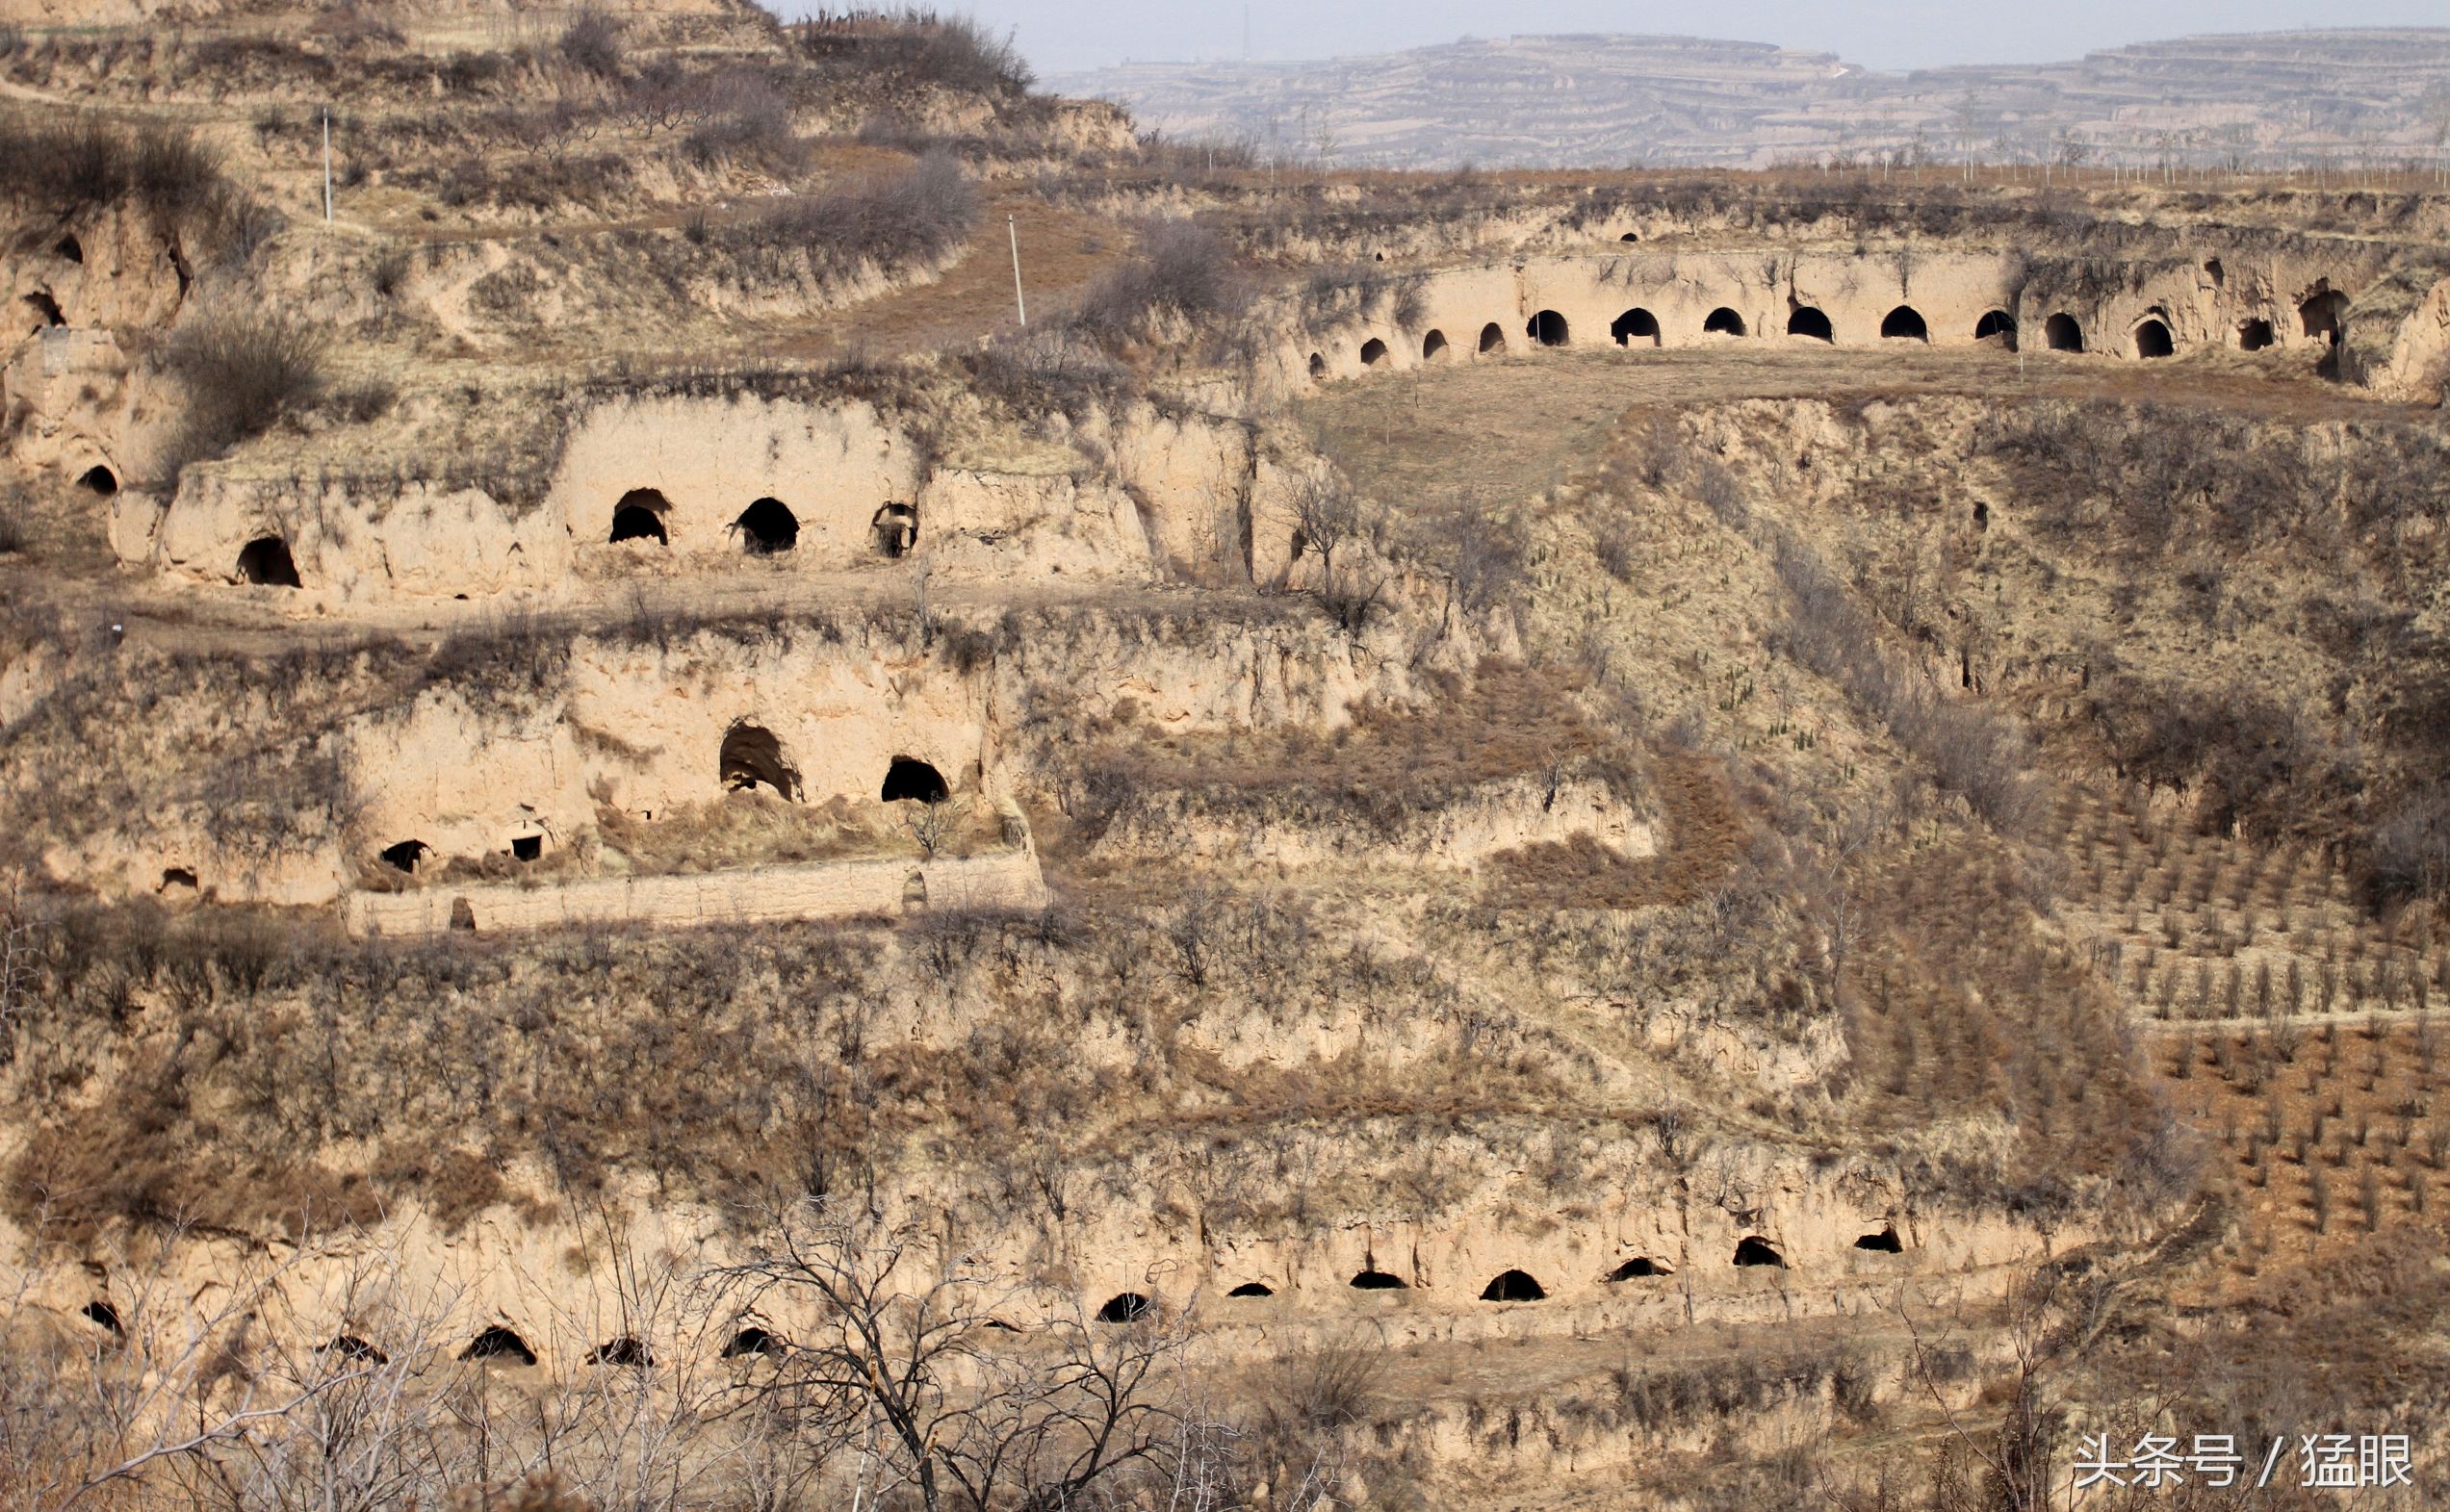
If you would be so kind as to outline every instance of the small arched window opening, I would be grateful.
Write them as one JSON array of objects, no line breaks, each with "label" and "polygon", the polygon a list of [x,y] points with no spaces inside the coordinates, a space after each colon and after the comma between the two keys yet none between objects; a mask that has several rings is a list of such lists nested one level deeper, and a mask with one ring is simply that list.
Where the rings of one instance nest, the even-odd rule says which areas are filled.
[{"label": "small arched window opening", "polygon": [[1734,1255],[1734,1265],[1741,1268],[1765,1267],[1784,1269],[1786,1264],[1776,1247],[1766,1239],[1759,1236],[1746,1236],[1741,1240]]},{"label": "small arched window opening", "polygon": [[1328,374],[1328,365],[1323,353],[1313,351],[1308,358],[1308,375],[1314,380],[1324,380]]},{"label": "small arched window opening", "polygon": [[917,514],[915,505],[903,503],[887,503],[878,510],[871,522],[880,552],[889,559],[898,559],[915,549],[918,527]]},{"label": "small arched window opening", "polygon": [[800,795],[800,778],[795,766],[787,759],[776,736],[765,728],[738,721],[728,730],[718,751],[718,780],[727,790],[751,792],[761,786],[787,800],[797,801]]},{"label": "small arched window opening", "polygon": [[790,551],[795,547],[799,525],[794,513],[778,500],[769,497],[756,500],[735,521],[735,527],[740,532],[744,550],[752,555],[770,555]]},{"label": "small arched window opening", "polygon": [[1408,1290],[1408,1284],[1393,1274],[1374,1269],[1367,1269],[1355,1274],[1349,1283],[1352,1289],[1369,1291]]},{"label": "small arched window opening", "polygon": [[319,1348],[318,1352],[333,1354],[351,1361],[379,1366],[389,1364],[389,1355],[361,1337],[341,1333]]},{"label": "small arched window opening", "polygon": [[108,498],[116,495],[120,485],[114,472],[107,466],[97,464],[85,472],[78,479],[80,485],[97,497]]},{"label": "small arched window opening", "polygon": [[1881,338],[1928,342],[1928,328],[1924,319],[1912,306],[1900,305],[1890,312],[1883,320],[1880,331]]},{"label": "small arched window opening", "polygon": [[38,322],[33,328],[37,330],[64,326],[65,322],[64,312],[54,296],[47,292],[37,291],[23,295],[23,301],[35,313]]},{"label": "small arched window opening", "polygon": [[1854,1247],[1860,1250],[1893,1254],[1901,1253],[1903,1246],[1893,1225],[1885,1225],[1881,1230],[1861,1235],[1854,1243]]},{"label": "small arched window opening", "polygon": [[506,1326],[493,1324],[481,1331],[460,1356],[462,1360],[488,1361],[529,1366],[537,1364],[537,1355],[520,1335]]},{"label": "small arched window opening", "polygon": [[1715,334],[1741,337],[1746,335],[1746,326],[1742,317],[1730,307],[1717,307],[1705,318],[1703,328],[1704,334]]},{"label": "small arched window opening", "polygon": [[1362,346],[1359,353],[1360,361],[1365,368],[1375,369],[1385,364],[1389,357],[1388,347],[1383,340],[1372,337]]},{"label": "small arched window opening", "polygon": [[2204,266],[2205,271],[2215,289],[2225,286],[2225,269],[2222,260],[2216,256],[2206,260]]},{"label": "small arched window opening", "polygon": [[2239,345],[2241,349],[2248,352],[2257,352],[2272,347],[2276,343],[2276,331],[2271,321],[2259,319],[2250,319],[2241,322],[2239,329]]},{"label": "small arched window opening", "polygon": [[266,536],[250,541],[240,552],[236,566],[237,575],[243,582],[260,586],[276,586],[297,589],[302,584],[289,547],[277,536]]},{"label": "small arched window opening", "polygon": [[761,1326],[750,1325],[739,1328],[720,1352],[720,1358],[731,1359],[746,1357],[779,1357],[786,1352],[787,1346],[783,1341]]},{"label": "small arched window opening", "polygon": [[1126,1292],[1116,1295],[1106,1301],[1096,1314],[1096,1319],[1098,1322],[1110,1324],[1125,1324],[1137,1321],[1149,1315],[1153,1305],[1147,1295],[1133,1292]]},{"label": "small arched window opening", "polygon": [[80,240],[73,233],[64,234],[53,247],[54,254],[73,264],[82,265],[86,258]]},{"label": "small arched window opening", "polygon": [[2148,319],[2135,328],[2134,339],[2137,355],[2145,359],[2166,358],[2174,354],[2174,340],[2168,326],[2159,319]]},{"label": "small arched window opening", "polygon": [[540,833],[513,837],[509,849],[514,859],[522,862],[532,862],[540,859],[543,851],[544,837]]},{"label": "small arched window opening", "polygon": [[2045,326],[2046,344],[2050,350],[2076,353],[2081,353],[2086,349],[2084,337],[2080,323],[2071,315],[2061,311],[2049,317]]},{"label": "small arched window opening", "polygon": [[597,1346],[591,1353],[590,1362],[597,1365],[642,1369],[652,1368],[654,1362],[651,1351],[645,1344],[633,1336],[623,1335]]},{"label": "small arched window opening", "polygon": [[1612,322],[1611,334],[1617,345],[1630,346],[1641,342],[1657,347],[1661,343],[1662,331],[1656,317],[1646,309],[1638,307],[1624,312]]},{"label": "small arched window opening", "polygon": [[413,838],[398,842],[383,849],[379,854],[380,861],[403,874],[414,875],[430,849],[425,842]]},{"label": "small arched window opening", "polygon": [[1664,1276],[1673,1273],[1649,1257],[1637,1257],[1624,1262],[1607,1276],[1609,1282],[1620,1282],[1640,1278]]},{"label": "small arched window opening", "polygon": [[1824,312],[1815,307],[1801,306],[1792,312],[1787,324],[1787,334],[1831,343],[1835,340],[1832,323]]},{"label": "small arched window opening", "polygon": [[938,770],[928,762],[898,755],[892,759],[881,790],[881,800],[888,803],[909,800],[931,805],[942,802],[948,797],[948,788]]},{"label": "small arched window opening", "polygon": [[1481,1300],[1498,1302],[1526,1302],[1543,1300],[1547,1294],[1539,1282],[1528,1272],[1518,1269],[1507,1269],[1491,1280],[1481,1294]]},{"label": "small arched window opening", "polygon": [[2006,311],[1995,309],[1987,312],[1978,319],[1973,337],[1977,342],[1999,338],[2010,349],[2014,348],[2017,332],[2016,320]]},{"label": "small arched window opening", "polygon": [[1484,325],[1479,339],[1478,349],[1481,354],[1505,351],[1507,343],[1503,328],[1498,322],[1492,321]]},{"label": "small arched window opening", "polygon": [[1449,356],[1449,343],[1441,330],[1431,329],[1423,338],[1422,354],[1424,361],[1441,360]]},{"label": "small arched window opening", "polygon": [[670,506],[664,496],[655,489],[635,489],[626,494],[617,501],[611,520],[608,540],[614,543],[636,540],[668,545],[669,535],[666,521]]},{"label": "small arched window opening", "polygon": [[1974,527],[1979,531],[1986,531],[1989,523],[1990,513],[1986,502],[1978,500],[1973,506],[1972,518]]},{"label": "small arched window opening", "polygon": [[1568,322],[1560,313],[1553,310],[1541,310],[1534,315],[1527,324],[1527,334],[1538,345],[1544,346],[1561,346],[1568,344],[1569,334]]},{"label": "small arched window opening", "polygon": [[1258,1298],[1272,1296],[1274,1293],[1272,1288],[1261,1282],[1252,1281],[1244,1283],[1233,1288],[1226,1294],[1229,1298]]},{"label": "small arched window opening", "polygon": [[1628,231],[1622,234],[1619,239],[1621,243],[1638,243],[1639,238],[1637,232]]},{"label": "small arched window opening", "polygon": [[85,1318],[115,1335],[124,1334],[123,1325],[116,1308],[106,1300],[96,1299],[88,1303],[81,1312]]},{"label": "small arched window opening", "polygon": [[2337,291],[2322,290],[2304,301],[2299,308],[2303,332],[2306,337],[2321,340],[2335,346],[2343,340],[2348,298]]}]

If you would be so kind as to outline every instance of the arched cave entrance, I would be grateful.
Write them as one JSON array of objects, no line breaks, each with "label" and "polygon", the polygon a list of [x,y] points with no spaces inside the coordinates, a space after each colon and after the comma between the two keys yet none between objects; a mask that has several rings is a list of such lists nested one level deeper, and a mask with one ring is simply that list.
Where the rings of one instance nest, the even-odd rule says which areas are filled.
[{"label": "arched cave entrance", "polygon": [[1507,343],[1502,326],[1498,322],[1492,321],[1484,326],[1479,338],[1478,350],[1481,354],[1505,351]]},{"label": "arched cave entrance", "polygon": [[1323,354],[1315,351],[1309,355],[1307,369],[1309,376],[1315,381],[1324,380],[1328,374],[1328,365]]},{"label": "arched cave entrance", "polygon": [[520,1335],[506,1326],[493,1324],[481,1331],[460,1356],[461,1360],[491,1361],[529,1366],[537,1364],[537,1356]]},{"label": "arched cave entrance", "polygon": [[743,722],[735,722],[726,732],[718,752],[718,782],[729,791],[753,791],[761,785],[785,799],[797,802],[800,796],[800,775],[784,755],[778,739],[765,728]]},{"label": "arched cave entrance", "polygon": [[1662,329],[1655,316],[1646,309],[1638,307],[1624,312],[1612,322],[1611,334],[1617,345],[1630,346],[1641,342],[1657,347],[1662,342]]},{"label": "arched cave entrance", "polygon": [[1834,343],[1833,326],[1828,317],[1819,309],[1809,306],[1799,306],[1792,311],[1786,327],[1788,335],[1804,337],[1827,343]]},{"label": "arched cave entrance", "polygon": [[2017,325],[2012,316],[2004,310],[1994,309],[1983,314],[1977,321],[1974,331],[1974,338],[1977,342],[1999,338],[2008,348],[2013,350],[2016,345]]},{"label": "arched cave entrance", "polygon": [[2299,308],[2304,336],[2325,341],[2335,347],[2343,338],[2348,299],[2344,294],[2325,289],[2316,293],[2302,303]]},{"label": "arched cave entrance", "polygon": [[1719,307],[1711,311],[1704,320],[1703,328],[1704,334],[1719,334],[1741,337],[1747,334],[1745,322],[1738,313],[1729,307]]},{"label": "arched cave entrance", "polygon": [[37,291],[23,295],[23,302],[33,310],[39,322],[30,329],[37,330],[64,326],[65,322],[64,312],[54,296],[44,291]]},{"label": "arched cave entrance", "polygon": [[190,892],[197,891],[199,885],[197,877],[193,868],[174,866],[164,869],[156,891],[166,893],[174,888]]},{"label": "arched cave entrance", "polygon": [[739,1328],[719,1353],[722,1359],[748,1357],[779,1357],[787,1351],[787,1345],[763,1327],[752,1324]]},{"label": "arched cave entrance", "polygon": [[1535,313],[1527,325],[1527,334],[1540,346],[1561,346],[1568,344],[1569,332],[1567,320],[1557,311],[1544,309]]},{"label": "arched cave entrance", "polygon": [[80,241],[72,232],[62,236],[53,248],[54,254],[73,264],[83,265],[85,254]]},{"label": "arched cave entrance", "polygon": [[2276,343],[2276,331],[2270,320],[2250,319],[2241,322],[2239,328],[2239,346],[2245,352],[2257,352],[2272,347]]},{"label": "arched cave entrance", "polygon": [[2063,311],[2049,316],[2045,325],[2046,345],[2050,350],[2076,353],[2082,353],[2086,348],[2081,325],[2073,316]]},{"label": "arched cave entrance", "polygon": [[1366,1291],[1408,1290],[1408,1284],[1393,1274],[1375,1269],[1365,1269],[1354,1276],[1348,1284],[1352,1289]]},{"label": "arched cave entrance", "polygon": [[599,1345],[591,1352],[590,1363],[596,1365],[642,1369],[653,1368],[654,1362],[650,1349],[644,1343],[633,1336],[624,1335]]},{"label": "arched cave entrance", "polygon": [[1233,1288],[1226,1294],[1229,1298],[1257,1298],[1273,1296],[1273,1289],[1264,1283],[1254,1281],[1244,1283]]},{"label": "arched cave entrance", "polygon": [[1746,1236],[1741,1240],[1734,1255],[1733,1265],[1741,1268],[1760,1267],[1786,1268],[1786,1262],[1773,1244],[1766,1239],[1759,1236]]},{"label": "arched cave entrance", "polygon": [[335,1354],[351,1361],[379,1366],[389,1364],[389,1355],[361,1337],[343,1333],[337,1335],[328,1343],[319,1347],[318,1352]]},{"label": "arched cave entrance", "polygon": [[1374,337],[1365,342],[1359,351],[1360,360],[1365,368],[1374,369],[1386,363],[1389,356],[1388,348],[1384,341]]},{"label": "arched cave entrance", "polygon": [[2145,320],[2134,330],[2134,341],[2138,358],[2153,359],[2168,357],[2174,354],[2174,341],[2169,327],[2158,318]]},{"label": "arched cave entrance", "polygon": [[85,472],[78,479],[80,485],[97,497],[108,498],[116,495],[120,485],[115,474],[108,466],[97,464]]},{"label": "arched cave entrance", "polygon": [[1449,344],[1441,329],[1431,329],[1424,337],[1422,350],[1423,361],[1442,360],[1449,355]]},{"label": "arched cave entrance", "polygon": [[1638,243],[1640,237],[1635,232],[1629,231],[1622,234],[1619,239],[1621,243]]},{"label": "arched cave entrance", "polygon": [[613,543],[635,540],[668,544],[669,537],[666,520],[670,507],[665,496],[656,489],[634,489],[625,494],[617,502],[611,519],[608,540]]},{"label": "arched cave entrance", "polygon": [[1854,1247],[1860,1250],[1892,1254],[1902,1253],[1902,1244],[1892,1223],[1877,1231],[1861,1235],[1854,1243]]},{"label": "arched cave entrance", "polygon": [[945,801],[949,789],[938,770],[929,762],[898,755],[891,761],[881,790],[881,800],[888,803],[910,800],[932,805]]},{"label": "arched cave entrance", "polygon": [[1147,1295],[1133,1292],[1126,1292],[1116,1295],[1105,1302],[1096,1315],[1096,1321],[1109,1324],[1128,1324],[1144,1319],[1152,1311],[1152,1303]]},{"label": "arched cave entrance", "polygon": [[2205,271],[2215,289],[2225,286],[2225,269],[2221,259],[2216,256],[2206,259],[2204,265]]},{"label": "arched cave entrance", "polygon": [[514,859],[524,863],[539,860],[543,853],[544,837],[541,833],[531,833],[513,837],[510,843],[510,853]]},{"label": "arched cave entrance", "polygon": [[914,504],[889,502],[881,507],[871,521],[881,553],[889,559],[898,559],[915,549],[918,528],[918,518]]},{"label": "arched cave entrance", "polygon": [[1639,1278],[1666,1276],[1673,1273],[1648,1257],[1637,1257],[1624,1262],[1606,1277],[1609,1282],[1620,1282]]},{"label": "arched cave entrance", "polygon": [[240,552],[236,566],[237,575],[243,582],[260,586],[277,586],[295,589],[302,585],[289,547],[277,536],[264,536],[249,542]]},{"label": "arched cave entrance", "polygon": [[1973,506],[1972,519],[1974,527],[1979,531],[1987,531],[1990,516],[1987,501],[1976,500]]},{"label": "arched cave entrance", "polygon": [[124,1334],[122,1322],[115,1307],[106,1300],[96,1299],[88,1303],[82,1311],[84,1317],[114,1335]]},{"label": "arched cave entrance", "polygon": [[430,849],[425,842],[413,838],[400,841],[384,848],[379,854],[379,859],[385,864],[404,874],[414,875]]},{"label": "arched cave entrance", "polygon": [[1546,1299],[1547,1294],[1539,1282],[1525,1270],[1509,1269],[1492,1279],[1483,1291],[1480,1300],[1498,1302],[1529,1302]]},{"label": "arched cave entrance", "polygon": [[1929,339],[1927,323],[1918,311],[1909,305],[1900,305],[1890,312],[1883,320],[1880,330],[1882,339],[1918,341],[1927,343]]},{"label": "arched cave entrance", "polygon": [[750,554],[768,555],[790,551],[795,547],[799,525],[794,513],[778,500],[769,497],[756,500],[735,522],[735,528],[740,533],[744,550]]}]

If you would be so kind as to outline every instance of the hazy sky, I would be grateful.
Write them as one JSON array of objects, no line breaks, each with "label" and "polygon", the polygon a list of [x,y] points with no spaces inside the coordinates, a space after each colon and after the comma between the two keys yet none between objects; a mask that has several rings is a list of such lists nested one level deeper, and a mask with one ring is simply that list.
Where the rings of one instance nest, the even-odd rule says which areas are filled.
[{"label": "hazy sky", "polygon": [[[2441,0],[2062,0],[2048,4],[1971,4],[1964,0],[1872,4],[1862,0],[1723,0],[1675,7],[1584,0],[1249,0],[1252,57],[1297,59],[1410,47],[1474,36],[1598,31],[1700,35],[1830,51],[1873,67],[1901,68],[1961,63],[2052,61],[2130,42],[2201,33],[2345,26],[2450,24],[2450,7]],[[998,30],[1015,29],[1020,47],[1043,73],[1075,71],[1122,61],[1242,57],[1245,5],[1235,0],[954,0],[943,9],[967,11]]]}]

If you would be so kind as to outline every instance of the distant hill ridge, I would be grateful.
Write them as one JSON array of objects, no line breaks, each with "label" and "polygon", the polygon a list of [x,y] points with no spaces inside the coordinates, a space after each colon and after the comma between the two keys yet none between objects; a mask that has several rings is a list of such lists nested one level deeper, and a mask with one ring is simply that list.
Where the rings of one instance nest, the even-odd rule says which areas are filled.
[{"label": "distant hill ridge", "polygon": [[1289,156],[1322,156],[1346,167],[1771,166],[1779,162],[1919,153],[1936,160],[2126,162],[2263,167],[2439,161],[2450,135],[2450,27],[2197,36],[2137,44],[2057,64],[1968,65],[1901,72],[1869,69],[1829,53],[1690,37],[1576,35],[1478,38],[1393,53],[1305,62],[1135,63],[1049,80],[1063,93],[1110,96],[1169,134],[1243,136]]}]

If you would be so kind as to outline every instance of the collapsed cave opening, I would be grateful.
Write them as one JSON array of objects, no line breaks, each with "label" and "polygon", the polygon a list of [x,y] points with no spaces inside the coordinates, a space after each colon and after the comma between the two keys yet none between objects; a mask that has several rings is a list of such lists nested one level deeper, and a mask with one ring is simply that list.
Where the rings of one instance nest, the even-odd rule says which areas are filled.
[{"label": "collapsed cave opening", "polygon": [[1125,1324],[1137,1321],[1148,1316],[1154,1307],[1148,1295],[1134,1292],[1125,1292],[1111,1297],[1099,1309],[1096,1315],[1096,1321],[1110,1324]]},{"label": "collapsed cave opening", "polygon": [[786,756],[778,738],[766,728],[739,720],[729,727],[718,749],[718,781],[727,791],[755,791],[761,786],[787,800],[798,801],[802,782],[795,765]]},{"label": "collapsed cave opening", "polygon": [[1395,1275],[1373,1268],[1357,1272],[1348,1283],[1352,1289],[1366,1291],[1408,1290],[1408,1284]]},{"label": "collapsed cave opening", "polygon": [[1607,1280],[1611,1282],[1621,1282],[1634,1279],[1664,1276],[1673,1273],[1659,1263],[1647,1257],[1635,1257],[1624,1262],[1609,1274]]},{"label": "collapsed cave opening", "polygon": [[1630,346],[1641,341],[1657,347],[1662,342],[1662,329],[1655,316],[1645,308],[1637,307],[1623,312],[1612,322],[1611,333],[1616,345]]},{"label": "collapsed cave opening", "polygon": [[1373,337],[1364,343],[1359,351],[1360,362],[1366,369],[1375,369],[1387,364],[1390,355],[1386,343],[1381,339]]},{"label": "collapsed cave opening", "polygon": [[1885,1225],[1878,1231],[1863,1234],[1853,1242],[1855,1249],[1867,1251],[1893,1254],[1901,1253],[1903,1247],[1893,1224]]},{"label": "collapsed cave opening", "polygon": [[1978,319],[1973,334],[1976,342],[1999,339],[2011,350],[2015,349],[2018,327],[2014,318],[2005,310],[1994,309],[1986,312]]},{"label": "collapsed cave opening", "polygon": [[629,490],[617,502],[611,518],[608,539],[611,543],[636,540],[669,544],[667,518],[670,508],[668,500],[658,490],[650,488]]},{"label": "collapsed cave opening", "polygon": [[248,542],[239,552],[235,572],[242,582],[258,586],[277,586],[295,589],[303,586],[288,544],[279,537],[267,535]]},{"label": "collapsed cave opening", "polygon": [[889,803],[909,800],[932,805],[942,802],[948,797],[948,787],[937,769],[928,762],[905,756],[897,756],[891,760],[881,789],[881,801]]},{"label": "collapsed cave opening", "polygon": [[889,502],[880,507],[871,520],[871,526],[876,538],[880,553],[888,559],[898,559],[915,549],[918,532],[918,519],[915,504]]},{"label": "collapsed cave opening", "polygon": [[1492,321],[1484,325],[1479,338],[1478,350],[1483,354],[1506,351],[1507,342],[1503,328],[1498,322]]},{"label": "collapsed cave opening", "polygon": [[459,1357],[464,1361],[497,1362],[526,1366],[535,1365],[539,1356],[514,1329],[498,1324],[487,1327],[478,1333]]},{"label": "collapsed cave opening", "polygon": [[772,555],[794,550],[799,527],[797,516],[779,500],[767,496],[753,501],[735,522],[734,528],[740,534],[744,551],[751,555]]},{"label": "collapsed cave opening", "polygon": [[1547,1292],[1532,1274],[1517,1269],[1509,1269],[1493,1278],[1479,1295],[1481,1300],[1498,1302],[1528,1302],[1547,1299]]},{"label": "collapsed cave opening", "polygon": [[1747,1236],[1741,1239],[1734,1255],[1733,1264],[1741,1268],[1764,1267],[1785,1269],[1786,1263],[1779,1251],[1767,1239],[1758,1236]]}]

